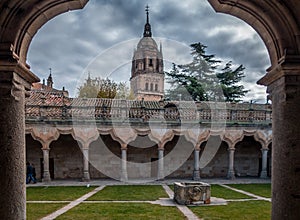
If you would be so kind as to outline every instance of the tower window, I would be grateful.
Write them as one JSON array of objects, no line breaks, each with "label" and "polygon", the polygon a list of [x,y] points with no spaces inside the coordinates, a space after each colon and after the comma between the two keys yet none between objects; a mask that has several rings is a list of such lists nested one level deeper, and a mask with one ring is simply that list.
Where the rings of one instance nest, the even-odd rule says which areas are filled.
[{"label": "tower window", "polygon": [[145,85],[145,90],[148,91],[149,89],[149,84],[147,82]]},{"label": "tower window", "polygon": [[153,91],[153,83],[151,83],[150,86],[150,91]]},{"label": "tower window", "polygon": [[153,66],[153,60],[151,59],[149,59],[149,66],[153,67],[151,66]]},{"label": "tower window", "polygon": [[155,91],[158,91],[158,84],[155,84]]}]

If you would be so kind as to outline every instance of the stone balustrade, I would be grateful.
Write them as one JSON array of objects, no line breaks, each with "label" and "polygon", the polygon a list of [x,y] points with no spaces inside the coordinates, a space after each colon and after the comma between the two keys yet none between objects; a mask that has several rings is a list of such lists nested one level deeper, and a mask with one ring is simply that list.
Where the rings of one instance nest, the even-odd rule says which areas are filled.
[{"label": "stone balustrade", "polygon": [[98,99],[70,98],[53,94],[43,94],[36,99],[27,101],[25,108],[26,122],[51,121],[60,121],[61,123],[71,121],[91,120],[95,121],[108,123],[112,122],[117,123],[128,119],[132,123],[162,122],[171,123],[199,123],[203,124],[218,123],[222,123],[226,122],[227,126],[252,126],[257,124],[271,126],[272,114],[271,105],[267,104],[239,103],[202,102],[196,102],[176,101],[172,102],[168,101],[138,101],[110,99]]}]

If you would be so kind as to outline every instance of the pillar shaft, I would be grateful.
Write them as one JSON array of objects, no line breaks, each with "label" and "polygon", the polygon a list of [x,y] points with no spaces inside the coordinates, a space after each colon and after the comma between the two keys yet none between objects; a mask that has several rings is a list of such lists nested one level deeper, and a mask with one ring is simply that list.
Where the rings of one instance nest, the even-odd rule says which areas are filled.
[{"label": "pillar shaft", "polygon": [[299,219],[300,199],[300,131],[300,66],[294,69],[294,67],[283,72],[289,76],[283,76],[268,86],[268,91],[271,95],[272,103],[272,109],[273,120],[272,124],[273,128],[272,153],[272,220],[291,219],[289,220]]},{"label": "pillar shaft", "polygon": [[89,165],[89,150],[88,148],[84,148],[83,150],[82,148],[83,156],[83,181],[88,181],[90,180]]},{"label": "pillar shaft", "polygon": [[163,148],[159,148],[158,151],[158,177],[157,175],[158,180],[164,179],[164,150]]},{"label": "pillar shaft", "polygon": [[47,149],[43,149],[43,167],[44,165],[43,173],[43,177],[42,181],[44,182],[48,182],[51,181],[50,173],[49,168],[49,148],[45,148]]},{"label": "pillar shaft", "polygon": [[232,179],[236,178],[235,177],[234,166],[234,155],[235,149],[233,148],[229,148],[228,150],[229,160],[229,164],[227,178]]},{"label": "pillar shaft", "polygon": [[[0,119],[0,184],[0,213],[1,219],[26,219],[26,204],[25,181],[26,177],[25,164],[25,119],[24,108],[25,92],[22,80],[16,73],[0,70],[0,106],[1,110]],[[0,68],[3,67],[1,63]]]},{"label": "pillar shaft", "polygon": [[262,169],[260,175],[261,178],[267,178],[267,161],[268,149],[264,149],[260,150],[262,151]]},{"label": "pillar shaft", "polygon": [[126,181],[128,180],[127,167],[127,148],[122,148],[121,151],[122,160],[121,161],[121,181]]},{"label": "pillar shaft", "polygon": [[199,159],[200,151],[199,149],[195,149],[194,152],[194,167],[193,176],[193,180],[200,180],[200,168],[199,161],[200,163]]}]

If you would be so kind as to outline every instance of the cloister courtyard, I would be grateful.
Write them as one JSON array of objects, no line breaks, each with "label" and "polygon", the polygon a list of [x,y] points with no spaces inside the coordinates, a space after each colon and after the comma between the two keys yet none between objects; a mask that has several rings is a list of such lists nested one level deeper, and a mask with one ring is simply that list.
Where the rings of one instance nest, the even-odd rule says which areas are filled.
[{"label": "cloister courtyard", "polygon": [[50,184],[40,183],[27,185],[27,219],[31,220],[38,219],[42,219],[46,220],[53,219],[141,219],[248,219],[270,219],[271,215],[271,187],[270,180],[240,178],[234,181],[223,179],[208,179],[203,181],[211,182],[211,204],[203,204],[200,202],[196,205],[188,205],[190,206],[179,205],[173,201],[173,183],[178,180],[157,181],[145,184],[137,184],[133,185],[111,180],[93,181],[90,182],[54,181]]},{"label": "cloister courtyard", "polygon": [[[117,186],[103,183],[97,184],[82,182],[86,186],[76,187],[58,186],[52,187],[39,183],[27,187],[25,183],[26,169],[26,134],[40,139],[44,151],[37,154],[48,163],[50,142],[57,140],[59,134],[80,137],[91,137],[86,139],[80,139],[85,157],[80,161],[80,173],[85,179],[89,179],[89,160],[83,160],[89,156],[88,145],[99,136],[86,136],[91,132],[80,132],[62,129],[58,130],[48,129],[53,135],[46,139],[35,136],[37,129],[25,127],[25,97],[28,97],[32,84],[41,80],[33,73],[28,61],[28,53],[32,40],[42,26],[53,18],[70,10],[83,9],[90,0],[2,0],[0,4],[0,116],[0,196],[0,219],[7,219],[33,219],[94,219],[202,219],[265,219],[280,220],[285,219],[298,220],[300,207],[300,114],[300,7],[299,0],[270,0],[266,1],[254,0],[206,0],[215,11],[237,17],[251,26],[258,34],[266,47],[270,64],[263,77],[253,77],[258,84],[266,86],[268,95],[272,102],[272,150],[271,165],[272,187],[269,182],[265,190],[263,185],[232,185],[228,182],[222,183],[212,182],[212,196],[219,202],[223,201],[225,205],[189,207],[173,205],[172,200],[172,182],[157,182],[157,186],[148,185],[138,186]],[[234,177],[234,147],[239,139],[250,134],[247,130],[233,136],[229,133],[220,135],[230,148],[227,154],[228,161],[224,176]],[[114,136],[121,144],[119,153],[120,163],[116,173],[125,181],[128,177],[126,162],[127,154],[127,145],[131,140],[124,143],[119,137]],[[164,143],[159,143],[154,160],[158,158],[156,178],[161,178],[167,161],[163,159]],[[261,162],[256,156],[256,176],[267,173],[268,155],[266,150],[261,153]],[[200,177],[198,159],[200,153],[199,146],[194,142],[194,158],[195,178]],[[257,131],[253,138],[267,149],[269,136]],[[51,180],[50,166],[43,169],[45,181]],[[61,116],[68,118],[68,107],[64,106]],[[167,106],[165,115],[174,114],[172,106]],[[148,24],[144,35],[149,36],[150,32]],[[127,137],[125,128],[121,130],[122,137]],[[196,137],[192,133],[185,132],[186,136]],[[66,51],[61,51],[62,57],[67,57]],[[185,26],[185,22],[181,24],[176,23],[176,27]],[[245,53],[250,59],[251,49]],[[170,137],[179,135],[176,130]],[[272,189],[272,203],[270,197],[271,187]],[[175,16],[181,15],[182,9]],[[44,44],[50,43],[45,38]],[[203,134],[200,138],[210,136]],[[155,64],[149,61],[149,66]],[[195,14],[200,14],[196,9]],[[159,136],[161,132],[155,132]]]}]

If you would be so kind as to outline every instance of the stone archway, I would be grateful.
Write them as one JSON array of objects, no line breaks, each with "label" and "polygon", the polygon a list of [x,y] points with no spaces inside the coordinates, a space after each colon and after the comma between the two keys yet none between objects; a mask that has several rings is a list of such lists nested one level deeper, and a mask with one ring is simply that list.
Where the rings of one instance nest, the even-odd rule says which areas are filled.
[{"label": "stone archway", "polygon": [[[265,77],[258,82],[267,86],[273,103],[273,159],[272,186],[273,190],[272,207],[272,219],[297,219],[300,206],[300,176],[299,168],[300,144],[300,122],[299,118],[300,106],[300,6],[298,0],[270,0],[266,1],[256,0],[208,0],[216,11],[233,15],[240,18],[252,26],[258,33],[266,44],[270,57],[272,66],[268,69]],[[25,219],[25,164],[24,101],[25,91],[30,88],[32,82],[38,81],[37,77],[29,71],[30,67],[26,63],[27,50],[33,37],[40,27],[53,17],[69,10],[82,8],[89,0],[5,0],[0,2],[0,98],[1,114],[0,137],[1,141],[0,146],[1,153],[0,158],[0,195],[0,216],[5,219]]]},{"label": "stone archway", "polygon": [[31,41],[33,37],[41,26],[57,15],[70,10],[82,8],[89,0],[29,0],[25,1],[21,0],[5,0],[0,2],[0,104],[1,108],[0,125],[0,140],[1,138],[0,148],[1,152],[0,157],[0,183],[1,187],[0,192],[0,216],[4,219],[26,219],[25,169],[25,144],[24,101],[26,90],[29,90],[32,82],[36,82],[40,80],[30,71],[30,67],[26,63],[27,52]]},{"label": "stone archway", "polygon": [[299,12],[300,8],[299,1],[295,0],[286,0],[278,1],[274,0],[264,1],[230,0],[208,0],[209,2],[217,12],[221,12],[235,16],[245,21],[256,30],[263,40],[268,50],[271,62],[271,66],[264,77],[257,82],[268,87],[267,91],[270,95],[272,102],[273,114],[272,167],[272,219],[298,219],[297,211],[300,207],[300,164],[299,160],[300,152],[300,122],[299,118],[300,106],[300,20]]}]

